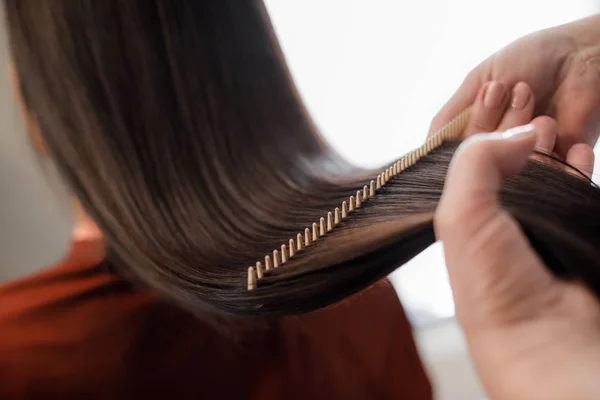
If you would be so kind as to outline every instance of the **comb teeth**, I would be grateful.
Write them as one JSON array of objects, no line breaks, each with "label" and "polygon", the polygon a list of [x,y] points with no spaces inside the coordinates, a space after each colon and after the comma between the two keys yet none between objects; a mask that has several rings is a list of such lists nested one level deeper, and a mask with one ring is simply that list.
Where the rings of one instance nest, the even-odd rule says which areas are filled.
[{"label": "comb teeth", "polygon": [[288,259],[288,254],[286,245],[281,245],[281,263],[282,265],[286,263]]},{"label": "comb teeth", "polygon": [[256,269],[257,277],[258,279],[262,279],[264,275],[263,266],[262,268],[262,264],[260,261],[256,263]]},{"label": "comb teeth", "polygon": [[248,283],[247,281],[248,290],[252,290],[256,289],[257,283],[257,278],[256,273],[253,267],[249,267],[248,270]]},{"label": "comb teeth", "polygon": [[247,285],[249,291],[257,288],[259,280],[263,278],[264,273],[276,269],[298,255],[301,251],[330,232],[353,212],[362,207],[364,202],[376,196],[378,191],[386,185],[392,178],[408,169],[433,150],[442,145],[445,141],[457,139],[462,133],[467,123],[471,108],[468,108],[425,142],[422,146],[409,153],[384,170],[353,196],[349,196],[348,201],[343,201],[341,207],[336,207],[333,213],[329,211],[325,217],[321,217],[318,222],[314,222],[310,228],[305,228],[304,234],[298,233],[295,240],[289,238],[289,246],[281,245],[281,259],[278,250],[273,250],[272,259],[269,255],[265,256],[265,272],[260,261],[256,263],[256,267],[249,267]]}]

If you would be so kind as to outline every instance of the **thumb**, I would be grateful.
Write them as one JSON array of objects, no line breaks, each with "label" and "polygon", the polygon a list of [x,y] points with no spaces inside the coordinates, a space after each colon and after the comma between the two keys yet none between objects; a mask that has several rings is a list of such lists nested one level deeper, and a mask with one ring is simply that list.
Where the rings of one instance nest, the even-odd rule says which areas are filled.
[{"label": "thumb", "polygon": [[474,325],[501,324],[526,318],[539,310],[535,293],[547,293],[547,289],[554,281],[530,246],[516,221],[499,207],[498,192],[502,179],[518,172],[524,166],[536,143],[535,125],[528,125],[500,133],[475,135],[466,140],[456,152],[450,165],[443,194],[436,212],[434,223],[437,238],[443,242],[448,272],[453,291],[457,317],[465,330]]}]

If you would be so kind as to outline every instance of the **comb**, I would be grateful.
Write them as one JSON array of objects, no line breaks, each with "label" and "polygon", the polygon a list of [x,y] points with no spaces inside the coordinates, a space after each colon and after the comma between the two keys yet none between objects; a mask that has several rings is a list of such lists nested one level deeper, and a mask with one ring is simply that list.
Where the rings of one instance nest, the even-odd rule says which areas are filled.
[{"label": "comb", "polygon": [[319,240],[335,229],[343,221],[372,198],[394,177],[417,163],[420,159],[439,147],[445,142],[459,139],[465,129],[470,115],[471,108],[470,106],[425,141],[422,146],[410,152],[387,168],[371,180],[369,185],[365,185],[362,190],[350,195],[341,202],[341,208],[337,207],[305,229],[303,233],[298,233],[295,238],[290,238],[287,245],[282,244],[280,249],[273,250],[272,255],[265,255],[265,269],[263,270],[262,261],[257,261],[255,265],[248,268],[247,290],[256,290],[264,274],[285,265],[300,253],[309,249],[313,243]]}]

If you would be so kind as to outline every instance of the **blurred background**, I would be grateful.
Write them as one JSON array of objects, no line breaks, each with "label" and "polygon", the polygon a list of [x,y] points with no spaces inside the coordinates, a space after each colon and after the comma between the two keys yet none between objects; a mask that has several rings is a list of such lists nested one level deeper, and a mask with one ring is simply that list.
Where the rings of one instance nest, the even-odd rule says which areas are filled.
[{"label": "blurred background", "polygon": [[[435,0],[413,1],[383,0],[266,0],[290,67],[305,102],[326,139],[345,156],[361,166],[378,166],[397,158],[418,145],[424,140],[431,119],[457,88],[470,70],[498,49],[525,34],[600,12],[600,0],[504,0],[500,2],[473,0]],[[72,221],[65,195],[51,168],[33,152],[22,131],[6,78],[0,81],[0,282],[30,273],[60,259],[67,248]],[[438,243],[391,275],[393,282],[413,323],[418,345],[440,399],[457,400],[484,399],[484,395],[470,365],[461,333],[453,318],[454,310],[451,293],[444,268],[442,248]],[[4,27],[0,26],[1,73],[6,77],[7,48]]]}]

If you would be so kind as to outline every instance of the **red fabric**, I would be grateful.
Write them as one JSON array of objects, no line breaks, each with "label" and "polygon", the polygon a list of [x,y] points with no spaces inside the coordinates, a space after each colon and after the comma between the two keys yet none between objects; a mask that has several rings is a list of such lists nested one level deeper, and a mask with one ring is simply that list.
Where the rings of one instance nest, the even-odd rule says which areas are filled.
[{"label": "red fabric", "polygon": [[278,320],[261,329],[252,330],[234,338],[172,306],[160,301],[149,292],[134,290],[127,282],[97,265],[86,263],[91,246],[84,241],[75,243],[68,261],[33,276],[0,287],[0,399],[245,399],[395,399],[428,400],[432,398],[430,386],[417,354],[408,322],[392,286],[382,283],[339,305],[307,315]]}]

